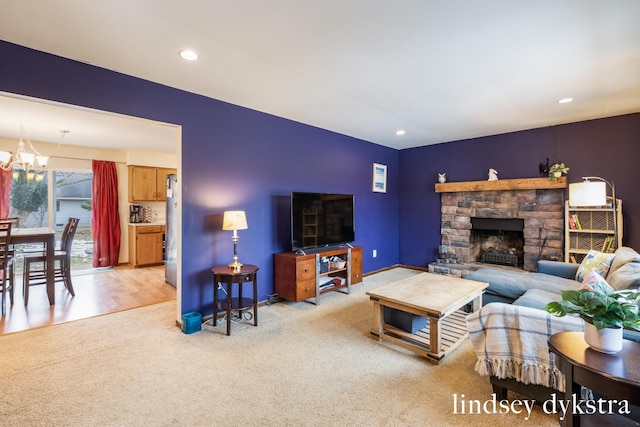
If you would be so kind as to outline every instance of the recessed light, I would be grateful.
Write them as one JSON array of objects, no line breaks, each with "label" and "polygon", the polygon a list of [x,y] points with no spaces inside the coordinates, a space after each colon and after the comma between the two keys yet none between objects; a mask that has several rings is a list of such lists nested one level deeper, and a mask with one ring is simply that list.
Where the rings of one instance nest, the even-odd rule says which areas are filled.
[{"label": "recessed light", "polygon": [[405,134],[405,130],[399,129],[401,130],[397,130],[396,133],[397,136],[401,136]]},{"label": "recessed light", "polygon": [[563,98],[559,100],[558,101],[559,104],[563,104],[572,102],[573,100],[573,98],[567,97],[568,98]]},{"label": "recessed light", "polygon": [[181,50],[179,53],[182,58],[189,61],[194,61],[198,59],[199,58],[197,53],[191,50]]}]

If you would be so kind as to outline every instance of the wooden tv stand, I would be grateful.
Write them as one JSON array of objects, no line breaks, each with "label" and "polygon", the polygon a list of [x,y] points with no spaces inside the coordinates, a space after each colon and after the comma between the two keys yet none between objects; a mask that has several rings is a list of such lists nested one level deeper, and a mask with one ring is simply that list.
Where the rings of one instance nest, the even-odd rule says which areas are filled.
[{"label": "wooden tv stand", "polygon": [[[351,284],[362,282],[362,247],[341,247],[314,251],[313,253],[301,254],[294,252],[287,252],[275,254],[275,290],[278,296],[284,299],[297,302],[313,298],[316,305],[320,302],[319,295],[332,291],[346,288],[346,293],[350,293]],[[330,268],[325,264],[320,263],[323,257],[332,257],[337,256],[344,260],[345,264],[343,268]],[[341,284],[326,286],[321,286],[332,278],[339,279]]]}]

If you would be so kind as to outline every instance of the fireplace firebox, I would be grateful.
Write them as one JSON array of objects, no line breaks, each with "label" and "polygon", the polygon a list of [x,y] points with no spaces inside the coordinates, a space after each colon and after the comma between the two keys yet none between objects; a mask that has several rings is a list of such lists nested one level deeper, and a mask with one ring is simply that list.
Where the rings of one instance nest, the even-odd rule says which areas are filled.
[{"label": "fireplace firebox", "polygon": [[515,267],[522,266],[524,262],[524,219],[518,218],[482,218],[472,217],[471,222],[470,249],[471,259],[485,263],[506,265]]}]

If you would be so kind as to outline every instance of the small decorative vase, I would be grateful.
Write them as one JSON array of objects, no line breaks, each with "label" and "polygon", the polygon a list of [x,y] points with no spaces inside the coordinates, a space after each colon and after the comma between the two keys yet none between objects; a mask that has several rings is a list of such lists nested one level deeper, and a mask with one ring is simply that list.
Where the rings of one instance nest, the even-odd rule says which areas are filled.
[{"label": "small decorative vase", "polygon": [[584,327],[585,325],[584,334],[586,343],[593,349],[601,352],[610,354],[618,352],[622,349],[623,339],[623,328],[607,328],[598,330],[595,326],[589,323],[585,322]]},{"label": "small decorative vase", "polygon": [[558,178],[562,176],[562,172],[556,171],[555,173],[554,171],[554,175],[557,179]]}]

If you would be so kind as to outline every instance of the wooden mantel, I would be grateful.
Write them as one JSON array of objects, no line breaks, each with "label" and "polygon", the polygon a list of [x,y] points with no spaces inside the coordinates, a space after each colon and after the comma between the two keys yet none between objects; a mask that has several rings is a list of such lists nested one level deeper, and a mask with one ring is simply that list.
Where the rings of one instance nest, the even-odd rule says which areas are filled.
[{"label": "wooden mantel", "polygon": [[554,181],[550,181],[549,178],[502,179],[491,181],[476,181],[462,182],[440,183],[435,183],[435,192],[439,193],[454,192],[492,191],[517,190],[546,189],[567,188],[567,178],[564,176],[558,178]]}]

